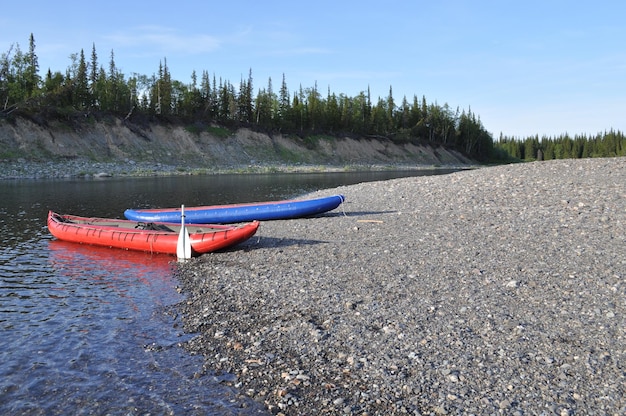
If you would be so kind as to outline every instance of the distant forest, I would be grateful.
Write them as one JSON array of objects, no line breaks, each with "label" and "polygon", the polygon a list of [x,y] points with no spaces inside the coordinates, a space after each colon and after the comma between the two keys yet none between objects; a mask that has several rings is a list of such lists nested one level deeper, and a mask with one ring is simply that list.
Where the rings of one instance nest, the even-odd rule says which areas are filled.
[{"label": "distant forest", "polygon": [[626,156],[626,140],[623,133],[612,130],[593,137],[564,135],[556,138],[534,136],[524,139],[501,136],[497,142],[483,126],[479,117],[471,111],[427,102],[425,97],[419,99],[415,94],[410,101],[405,95],[399,102],[394,98],[391,85],[387,97],[372,101],[369,88],[354,97],[318,89],[318,85],[289,91],[284,74],[276,93],[271,78],[254,93],[251,68],[247,79],[241,79],[237,88],[229,81],[203,70],[199,76],[194,70],[189,83],[172,80],[165,57],[159,64],[156,74],[148,75],[133,73],[127,78],[117,67],[112,50],[106,68],[100,64],[94,43],[88,60],[83,50],[70,56],[70,64],[64,72],[48,69],[44,77],[40,75],[34,37],[31,33],[27,53],[16,43],[0,56],[0,116],[9,117],[13,114],[62,118],[111,114],[128,119],[149,117],[161,121],[186,123],[196,129],[212,123],[229,127],[246,126],[261,131],[305,136],[319,134],[385,138],[397,143],[427,144],[454,148],[479,161],[500,161],[619,156]]}]

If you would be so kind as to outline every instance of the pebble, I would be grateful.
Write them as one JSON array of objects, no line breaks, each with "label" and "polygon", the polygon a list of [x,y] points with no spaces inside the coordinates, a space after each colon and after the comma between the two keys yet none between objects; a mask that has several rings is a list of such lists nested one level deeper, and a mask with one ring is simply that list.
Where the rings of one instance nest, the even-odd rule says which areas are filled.
[{"label": "pebble", "polygon": [[[308,414],[411,415],[430,414],[626,414],[626,324],[626,157],[537,162],[481,168],[444,175],[406,178],[325,189],[308,196],[344,193],[346,201],[340,210],[313,218],[263,222],[255,238],[222,252],[208,254],[178,265],[176,273],[186,299],[173,307],[180,313],[185,331],[195,336],[182,344],[190,353],[203,355],[206,364],[197,377],[211,377],[216,373],[233,375],[219,379],[267,406],[267,414],[299,415]],[[51,167],[15,166],[2,162],[4,180],[23,168],[35,177]],[[75,171],[121,175],[125,167],[94,166],[90,171],[77,163]]]},{"label": "pebble", "polygon": [[79,159],[63,161],[46,161],[42,162],[28,161],[24,159],[10,160],[0,160],[0,179],[38,179],[85,178],[103,179],[118,176],[149,176],[178,175],[189,174],[190,171],[176,166],[153,162],[136,162],[132,160],[123,160],[111,162],[96,162],[85,159]]}]

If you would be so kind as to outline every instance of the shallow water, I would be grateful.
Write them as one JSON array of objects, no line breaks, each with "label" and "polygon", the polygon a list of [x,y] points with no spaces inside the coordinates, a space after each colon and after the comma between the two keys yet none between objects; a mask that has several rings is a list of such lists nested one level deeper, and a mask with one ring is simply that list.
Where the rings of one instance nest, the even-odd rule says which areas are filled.
[{"label": "shallow water", "polygon": [[183,334],[181,320],[170,307],[183,299],[176,289],[176,282],[172,272],[176,265],[174,257],[67,243],[55,240],[49,235],[45,222],[48,210],[79,215],[121,218],[125,208],[217,204],[285,199],[319,189],[367,181],[445,172],[374,172],[323,174],[228,175],[94,180],[0,181],[0,232],[3,237],[0,255],[0,414],[255,414],[263,409],[260,405],[243,398],[212,375],[197,376],[202,370],[203,358],[187,355],[177,343],[194,335]]},{"label": "shallow water", "polygon": [[[179,414],[191,411],[216,414],[234,414],[242,404],[233,391],[209,377],[193,378],[201,368],[203,359],[185,354],[176,344],[186,337],[180,327],[180,322],[168,307],[183,299],[175,289],[176,281],[171,275],[175,264],[169,256],[155,255],[79,245],[53,240],[44,235],[2,249],[0,257],[0,329],[0,410],[2,414],[65,414],[136,413]],[[250,402],[248,410],[252,411],[256,404]]]}]

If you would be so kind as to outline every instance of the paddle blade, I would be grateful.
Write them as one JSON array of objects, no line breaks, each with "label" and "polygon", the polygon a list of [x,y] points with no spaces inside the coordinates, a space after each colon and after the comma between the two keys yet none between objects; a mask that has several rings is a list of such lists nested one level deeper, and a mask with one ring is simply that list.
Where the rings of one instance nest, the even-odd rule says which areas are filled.
[{"label": "paddle blade", "polygon": [[181,227],[177,243],[177,255],[178,259],[189,259],[192,257],[192,253],[190,238],[188,231],[186,228],[185,223],[184,205],[181,205]]}]

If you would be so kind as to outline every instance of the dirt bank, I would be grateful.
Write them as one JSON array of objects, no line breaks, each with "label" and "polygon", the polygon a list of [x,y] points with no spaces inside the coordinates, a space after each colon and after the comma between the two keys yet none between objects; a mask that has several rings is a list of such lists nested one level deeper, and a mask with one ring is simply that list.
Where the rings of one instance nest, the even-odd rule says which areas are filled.
[{"label": "dirt bank", "polygon": [[183,164],[189,166],[226,168],[250,165],[329,165],[346,167],[351,165],[464,166],[473,163],[461,154],[452,150],[407,144],[399,145],[383,139],[370,139],[336,138],[316,136],[304,139],[280,134],[263,134],[244,128],[231,131],[222,128],[155,124],[140,125],[118,118],[96,121],[88,118],[83,122],[63,123],[51,121],[37,122],[20,117],[13,119],[0,119],[0,161],[16,160],[85,159],[96,162],[125,161],[160,163],[172,165]]}]

